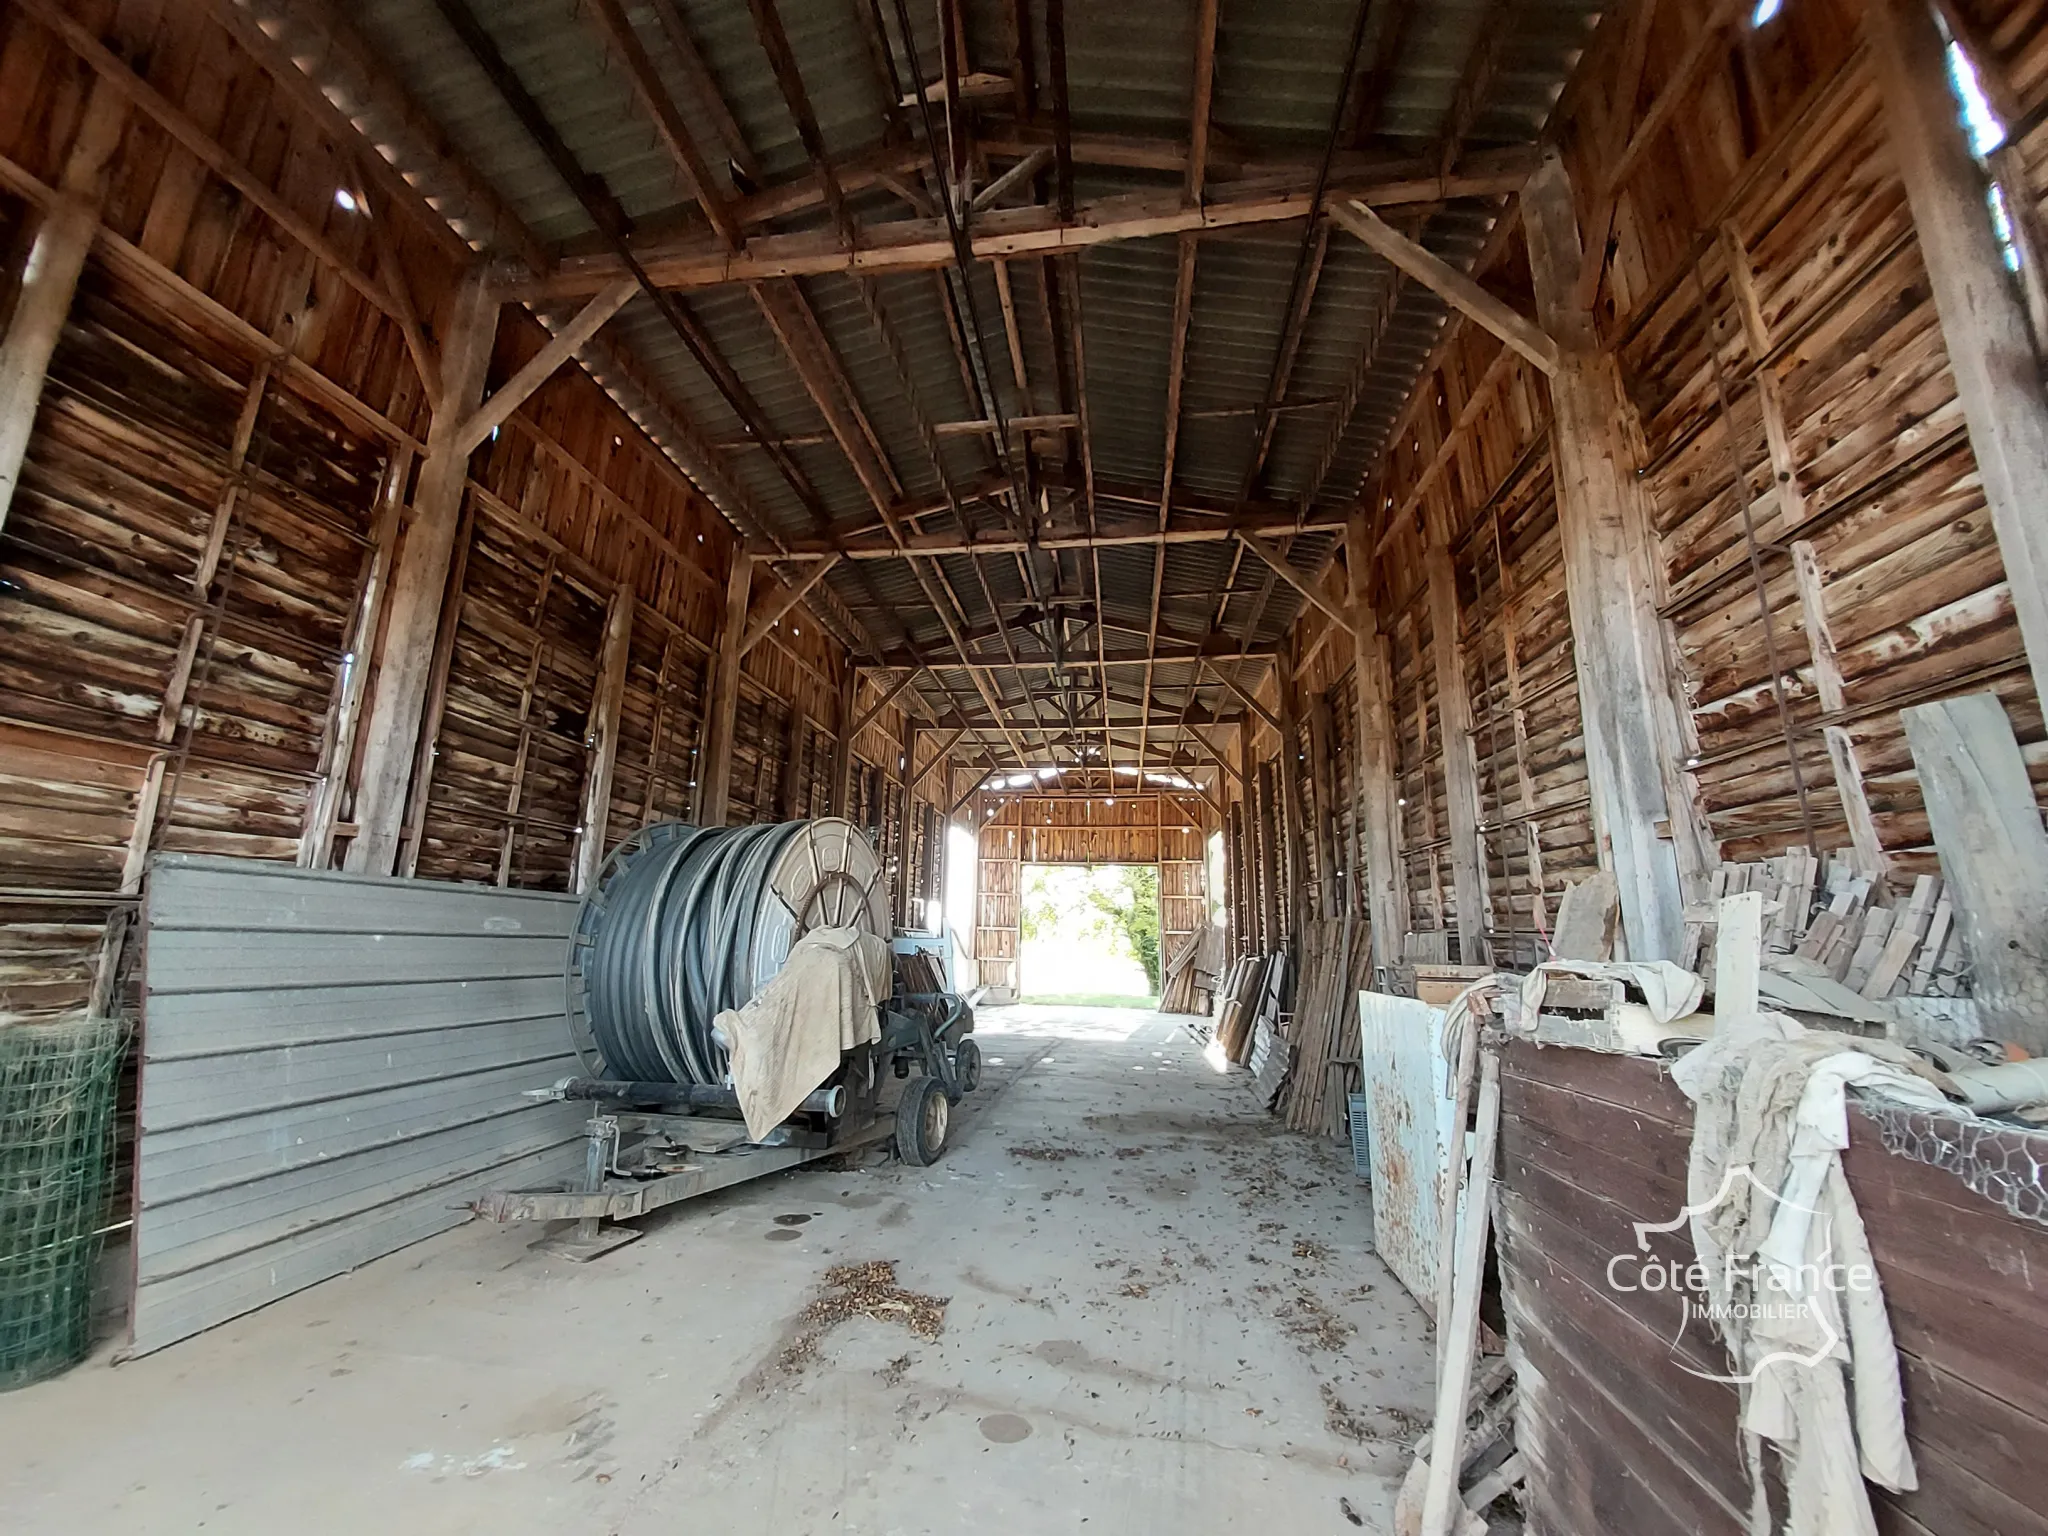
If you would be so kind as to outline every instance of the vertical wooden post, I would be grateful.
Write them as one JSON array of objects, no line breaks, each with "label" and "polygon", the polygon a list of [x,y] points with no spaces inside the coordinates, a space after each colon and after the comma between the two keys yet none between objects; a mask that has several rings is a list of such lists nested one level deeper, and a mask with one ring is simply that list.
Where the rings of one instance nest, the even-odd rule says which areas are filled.
[{"label": "vertical wooden post", "polygon": [[776,814],[781,820],[793,820],[797,818],[804,776],[802,771],[808,724],[800,701],[792,701],[788,717],[777,789]]},{"label": "vertical wooden post", "polygon": [[1341,896],[1338,869],[1341,860],[1338,849],[1336,798],[1333,785],[1330,746],[1331,719],[1327,696],[1316,696],[1309,708],[1309,744],[1313,803],[1309,813],[1310,832],[1316,852],[1320,916],[1326,919],[1340,916]]},{"label": "vertical wooden post", "polygon": [[1865,17],[1891,145],[1908,199],[2037,694],[2048,701],[2048,399],[2020,288],[2006,267],[1987,204],[1987,183],[1969,145],[1947,74],[1945,45],[1925,0],[1870,0]]},{"label": "vertical wooden post", "polygon": [[611,793],[630,655],[636,598],[632,586],[621,584],[610,599],[598,661],[588,735],[588,762],[574,867],[573,892],[583,894],[593,887],[606,852]]},{"label": "vertical wooden post", "polygon": [[24,267],[15,309],[0,344],[0,528],[5,524],[30,440],[45,380],[99,223],[112,158],[120,145],[128,114],[128,102],[105,76],[96,76],[60,180],[59,195],[42,218]]},{"label": "vertical wooden post", "polygon": [[831,771],[830,812],[833,816],[843,817],[847,815],[851,792],[850,779],[852,768],[853,728],[861,669],[849,664],[840,690],[836,723],[836,738]]},{"label": "vertical wooden post", "polygon": [[731,767],[740,679],[741,645],[747,622],[753,561],[744,548],[737,548],[728,577],[725,613],[713,675],[704,747],[698,777],[697,824],[707,827],[723,827],[727,821]]},{"label": "vertical wooden post", "polygon": [[1390,965],[1399,961],[1402,937],[1409,925],[1405,885],[1401,875],[1399,807],[1393,764],[1392,688],[1384,641],[1371,595],[1372,540],[1363,512],[1350,518],[1346,532],[1346,560],[1353,628],[1357,754],[1356,775],[1365,854],[1364,887],[1377,964]]},{"label": "vertical wooden post", "polygon": [[1281,740],[1275,766],[1279,776],[1278,823],[1276,828],[1277,878],[1280,910],[1287,914],[1288,934],[1298,943],[1304,933],[1308,909],[1305,846],[1307,833],[1306,818],[1301,801],[1301,751],[1297,696],[1293,668],[1295,648],[1291,638],[1283,642],[1274,670]]},{"label": "vertical wooden post", "polygon": [[1450,551],[1434,540],[1426,556],[1429,610],[1441,744],[1444,756],[1451,859],[1460,960],[1465,965],[1489,964],[1487,893],[1479,821],[1478,779],[1473,739],[1473,719],[1465,669],[1455,571]]},{"label": "vertical wooden post", "polygon": [[369,721],[369,742],[355,804],[358,831],[344,861],[350,871],[389,875],[394,867],[419,740],[450,569],[461,524],[469,456],[456,442],[462,423],[480,404],[496,335],[500,305],[481,268],[467,276],[455,294],[440,360],[442,391],[436,402],[389,602],[390,612]]},{"label": "vertical wooden post", "polygon": [[[1560,366],[1551,379],[1553,469],[1595,834],[1601,866],[1617,876],[1629,957],[1641,960],[1677,958],[1683,938],[1681,869],[1694,874],[1707,860],[1680,765],[1677,703],[1653,595],[1661,586],[1642,493],[1635,476],[1637,454],[1626,433],[1629,409],[1615,362],[1600,350],[1591,312],[1576,295],[1583,251],[1570,182],[1560,158],[1552,151],[1524,188],[1522,202],[1539,318],[1560,347]],[[1668,819],[1676,846],[1659,838],[1657,824]]]},{"label": "vertical wooden post", "polygon": [[910,922],[914,883],[911,862],[912,828],[912,805],[918,735],[914,716],[905,709],[899,746],[900,750],[896,797],[898,820],[894,842],[897,871],[896,922],[899,929],[907,928]]},{"label": "vertical wooden post", "polygon": [[320,783],[311,799],[297,863],[302,867],[324,869],[330,866],[342,793],[354,755],[369,670],[369,655],[375,643],[398,542],[404,487],[411,473],[412,449],[398,450],[387,463],[382,491],[341,677],[336,687],[323,746]]}]

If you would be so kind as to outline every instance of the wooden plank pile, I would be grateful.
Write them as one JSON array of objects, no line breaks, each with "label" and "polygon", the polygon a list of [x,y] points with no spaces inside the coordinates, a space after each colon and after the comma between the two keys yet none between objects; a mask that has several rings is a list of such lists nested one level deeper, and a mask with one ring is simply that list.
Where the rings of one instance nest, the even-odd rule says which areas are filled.
[{"label": "wooden plank pile", "polygon": [[1301,971],[1288,1037],[1293,1050],[1292,1072],[1281,1091],[1277,1108],[1290,1128],[1333,1137],[1344,1135],[1346,1098],[1356,1084],[1358,1072],[1357,994],[1370,984],[1372,960],[1369,923],[1361,916],[1309,921],[1301,938]]},{"label": "wooden plank pile", "polygon": [[1250,1063],[1259,1025],[1263,1024],[1269,1035],[1278,1027],[1287,971],[1285,954],[1241,956],[1226,977],[1222,991],[1223,1004],[1217,1020],[1216,1037],[1228,1062],[1242,1065]]},{"label": "wooden plank pile", "polygon": [[1208,1015],[1216,991],[1224,941],[1224,931],[1212,923],[1205,923],[1185,937],[1163,966],[1160,1012]]},{"label": "wooden plank pile", "polygon": [[[1869,1002],[1906,994],[1957,996],[1964,990],[1965,959],[1958,939],[1951,900],[1938,876],[1920,875],[1903,894],[1856,873],[1846,849],[1823,862],[1796,847],[1780,857],[1748,864],[1723,864],[1712,877],[1711,900],[1716,911],[1722,897],[1756,890],[1767,903],[1762,947],[1764,968],[1799,978],[1820,980]],[[1713,967],[1712,920],[1704,914],[1689,924],[1687,964],[1711,976]]]}]

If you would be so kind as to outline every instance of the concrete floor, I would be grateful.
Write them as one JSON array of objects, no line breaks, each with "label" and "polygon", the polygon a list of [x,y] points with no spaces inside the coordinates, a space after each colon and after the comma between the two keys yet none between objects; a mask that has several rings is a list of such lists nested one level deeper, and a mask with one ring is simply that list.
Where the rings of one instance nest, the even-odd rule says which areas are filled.
[{"label": "concrete floor", "polygon": [[[143,1360],[113,1368],[103,1356],[57,1381],[0,1398],[0,1531],[48,1533],[618,1533],[1018,1533],[1386,1530],[1406,1440],[1428,1415],[1429,1337],[1420,1311],[1372,1252],[1369,1199],[1340,1148],[1283,1133],[1254,1104],[1244,1074],[1213,1071],[1179,1020],[1134,1011],[1014,1007],[982,1012],[985,1084],[958,1112],[951,1151],[936,1167],[791,1172],[686,1204],[648,1221],[649,1236],[584,1267],[530,1249],[540,1232],[473,1223]],[[893,1259],[900,1286],[947,1300],[942,1333],[929,1342],[893,1320],[850,1317],[789,1358],[831,1266]]]}]

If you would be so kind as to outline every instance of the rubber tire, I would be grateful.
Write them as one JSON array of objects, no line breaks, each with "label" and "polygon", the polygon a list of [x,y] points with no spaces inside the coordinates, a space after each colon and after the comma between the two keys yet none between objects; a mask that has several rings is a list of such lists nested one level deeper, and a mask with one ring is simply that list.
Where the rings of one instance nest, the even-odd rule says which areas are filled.
[{"label": "rubber tire", "polygon": [[980,1084],[982,1072],[982,1059],[978,1043],[971,1036],[962,1038],[956,1046],[954,1058],[954,1072],[962,1096],[976,1090]]},{"label": "rubber tire", "polygon": [[899,1156],[905,1164],[922,1167],[934,1164],[943,1153],[950,1126],[950,1102],[941,1082],[930,1075],[913,1078],[903,1093],[896,1111],[894,1143]]}]

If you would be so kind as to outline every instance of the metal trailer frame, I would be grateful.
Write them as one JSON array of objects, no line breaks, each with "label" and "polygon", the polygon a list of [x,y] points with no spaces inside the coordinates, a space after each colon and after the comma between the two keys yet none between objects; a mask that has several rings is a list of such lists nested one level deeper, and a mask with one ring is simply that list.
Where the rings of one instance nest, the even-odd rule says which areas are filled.
[{"label": "metal trailer frame", "polygon": [[971,1009],[953,993],[902,995],[881,1006],[881,1039],[848,1053],[832,1083],[808,1096],[796,1114],[757,1143],[749,1139],[732,1089],[571,1077],[533,1097],[592,1102],[581,1187],[486,1192],[471,1205],[476,1215],[495,1221],[575,1222],[574,1228],[545,1238],[540,1246],[581,1263],[639,1239],[642,1230],[622,1223],[688,1199],[815,1161],[855,1154],[896,1137],[897,1113],[879,1106],[884,1073],[909,1080],[913,1066],[955,1104],[979,1083],[979,1062]]}]

